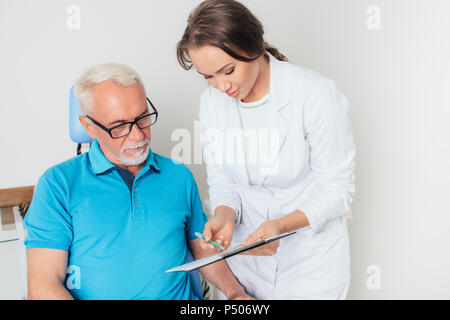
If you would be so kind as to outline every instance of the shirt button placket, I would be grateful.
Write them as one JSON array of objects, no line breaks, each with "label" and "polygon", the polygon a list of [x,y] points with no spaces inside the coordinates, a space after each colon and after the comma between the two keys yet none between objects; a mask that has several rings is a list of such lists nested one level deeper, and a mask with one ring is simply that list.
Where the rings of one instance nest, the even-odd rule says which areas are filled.
[{"label": "shirt button placket", "polygon": [[134,199],[133,216],[134,220],[139,220],[142,218],[141,215],[140,208],[139,197],[137,196],[138,190],[138,188],[136,187],[133,188],[134,193],[133,195]]}]

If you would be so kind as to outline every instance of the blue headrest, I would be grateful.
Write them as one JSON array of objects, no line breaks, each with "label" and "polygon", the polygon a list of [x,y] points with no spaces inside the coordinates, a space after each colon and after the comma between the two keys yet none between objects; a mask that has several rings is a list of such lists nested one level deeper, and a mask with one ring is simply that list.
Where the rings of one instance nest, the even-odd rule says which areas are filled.
[{"label": "blue headrest", "polygon": [[79,102],[74,92],[74,87],[70,88],[69,107],[69,133],[71,140],[77,143],[91,143],[93,140],[87,133],[81,123],[80,123],[78,118],[81,114]]}]

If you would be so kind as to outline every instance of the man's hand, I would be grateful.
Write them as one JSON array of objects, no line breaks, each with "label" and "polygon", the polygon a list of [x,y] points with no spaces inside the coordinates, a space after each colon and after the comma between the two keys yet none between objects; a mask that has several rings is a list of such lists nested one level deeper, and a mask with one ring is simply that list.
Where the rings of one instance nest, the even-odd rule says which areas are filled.
[{"label": "man's hand", "polygon": [[206,223],[204,229],[203,234],[206,238],[200,242],[202,249],[216,249],[216,251],[222,251],[208,242],[210,239],[222,245],[225,249],[229,247],[232,238],[234,227],[235,213],[233,209],[225,206],[221,206],[215,209],[215,216]]},{"label": "man's hand", "polygon": [[[229,300],[252,300],[253,298],[247,295],[244,288],[237,280],[231,271],[225,259],[200,268],[199,270],[203,277],[207,280],[215,287],[224,293]],[[195,239],[188,242],[193,255],[196,260],[214,254],[216,250],[212,249],[203,250],[200,245],[202,239]]]},{"label": "man's hand", "polygon": [[[262,238],[266,238],[277,235],[283,233],[283,230],[280,224],[277,220],[270,220],[263,223],[247,238],[246,238],[242,244],[246,245],[255,241]],[[263,246],[250,250],[246,251],[240,254],[263,256],[267,256],[274,255],[277,251],[279,244],[279,239]]]},{"label": "man's hand", "polygon": [[230,300],[254,300],[256,299],[248,295],[242,287],[241,288],[243,289],[237,292],[234,292],[228,295],[227,294],[227,299]]}]

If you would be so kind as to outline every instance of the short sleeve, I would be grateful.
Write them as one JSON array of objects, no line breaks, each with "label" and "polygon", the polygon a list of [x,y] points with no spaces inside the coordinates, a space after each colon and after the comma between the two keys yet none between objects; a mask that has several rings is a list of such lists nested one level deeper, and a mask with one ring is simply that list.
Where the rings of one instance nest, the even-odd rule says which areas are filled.
[{"label": "short sleeve", "polygon": [[187,191],[188,195],[188,199],[190,208],[190,215],[187,222],[186,229],[186,236],[188,240],[192,240],[197,239],[195,232],[203,233],[204,227],[207,221],[207,217],[203,211],[201,202],[197,186],[195,181],[192,175],[190,179],[189,179]]},{"label": "short sleeve", "polygon": [[24,227],[27,231],[27,236],[25,240],[26,249],[35,248],[45,248],[65,250],[69,250],[73,238],[72,223],[72,219],[65,206],[65,193],[62,187],[52,180],[46,172],[39,180],[35,188],[32,201],[29,209],[24,221]]}]

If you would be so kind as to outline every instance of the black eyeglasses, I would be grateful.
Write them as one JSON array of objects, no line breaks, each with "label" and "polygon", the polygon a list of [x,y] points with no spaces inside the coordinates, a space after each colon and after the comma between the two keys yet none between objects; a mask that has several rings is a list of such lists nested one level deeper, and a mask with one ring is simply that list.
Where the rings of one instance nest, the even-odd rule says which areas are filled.
[{"label": "black eyeglasses", "polygon": [[136,124],[139,129],[144,129],[149,127],[156,123],[158,117],[158,113],[156,109],[148,98],[145,98],[148,102],[153,110],[153,112],[137,118],[133,121],[123,123],[119,125],[109,128],[105,127],[91,117],[87,115],[85,116],[88,118],[96,125],[105,131],[110,135],[112,139],[116,139],[121,138],[128,135],[132,130],[133,125]]}]

